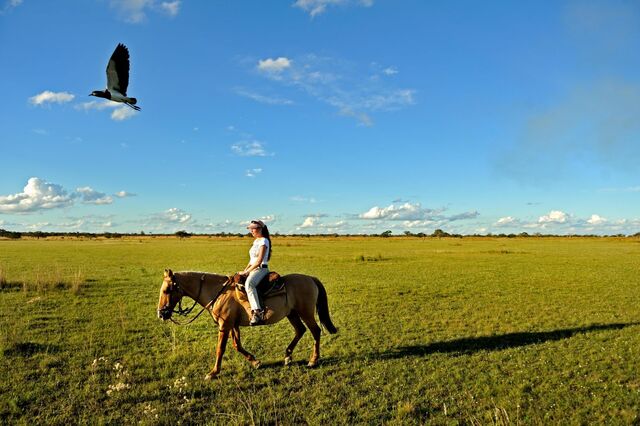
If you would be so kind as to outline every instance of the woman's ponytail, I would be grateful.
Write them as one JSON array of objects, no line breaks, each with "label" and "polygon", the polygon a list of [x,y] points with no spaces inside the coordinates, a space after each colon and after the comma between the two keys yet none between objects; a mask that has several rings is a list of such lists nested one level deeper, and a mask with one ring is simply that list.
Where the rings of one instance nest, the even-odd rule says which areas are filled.
[{"label": "woman's ponytail", "polygon": [[272,251],[272,247],[270,235],[269,231],[266,225],[265,224],[262,228],[262,235],[269,243],[269,251],[266,257],[268,262],[270,260]]}]

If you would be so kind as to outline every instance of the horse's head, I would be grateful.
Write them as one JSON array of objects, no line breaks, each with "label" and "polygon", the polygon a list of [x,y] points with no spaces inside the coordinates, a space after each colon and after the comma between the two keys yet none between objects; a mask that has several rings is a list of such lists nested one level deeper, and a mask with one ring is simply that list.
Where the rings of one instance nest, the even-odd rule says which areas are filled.
[{"label": "horse's head", "polygon": [[169,268],[164,271],[164,276],[160,291],[158,306],[158,317],[164,321],[170,319],[175,307],[184,295],[183,291],[175,280],[175,276]]}]

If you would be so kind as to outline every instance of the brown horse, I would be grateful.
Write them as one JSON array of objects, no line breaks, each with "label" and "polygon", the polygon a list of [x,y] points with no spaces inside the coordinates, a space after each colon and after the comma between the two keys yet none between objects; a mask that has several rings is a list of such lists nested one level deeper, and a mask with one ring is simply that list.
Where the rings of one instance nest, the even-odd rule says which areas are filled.
[{"label": "brown horse", "polygon": [[[220,373],[222,359],[230,333],[234,348],[244,356],[254,367],[258,368],[261,363],[241,346],[239,326],[249,326],[249,306],[245,293],[239,290],[231,277],[209,273],[193,272],[174,272],[165,269],[163,282],[161,286],[158,307],[158,317],[163,320],[170,320],[176,306],[183,296],[188,296],[210,312],[219,329],[215,366],[205,377],[206,381]],[[338,332],[330,318],[326,290],[317,278],[300,274],[290,274],[283,277],[286,292],[265,300],[266,309],[265,324],[273,324],[286,317],[295,329],[295,336],[285,351],[284,364],[288,365],[292,360],[292,354],[298,342],[306,331],[305,324],[311,332],[315,342],[308,366],[315,367],[318,363],[320,355],[320,340],[321,330],[315,320],[314,311],[318,312],[320,322],[330,334]]]}]

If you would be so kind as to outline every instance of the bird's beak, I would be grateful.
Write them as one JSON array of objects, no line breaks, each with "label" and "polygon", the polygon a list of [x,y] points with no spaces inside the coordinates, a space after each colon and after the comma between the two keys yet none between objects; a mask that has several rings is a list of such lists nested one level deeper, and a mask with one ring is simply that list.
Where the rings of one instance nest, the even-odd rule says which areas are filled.
[{"label": "bird's beak", "polygon": [[92,92],[91,94],[87,95],[90,96],[94,96]]}]

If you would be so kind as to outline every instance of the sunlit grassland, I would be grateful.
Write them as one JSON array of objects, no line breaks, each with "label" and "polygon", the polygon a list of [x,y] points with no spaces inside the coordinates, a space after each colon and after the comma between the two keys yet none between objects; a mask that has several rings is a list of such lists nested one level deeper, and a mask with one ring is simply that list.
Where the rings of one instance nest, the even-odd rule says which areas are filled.
[{"label": "sunlit grassland", "polygon": [[155,311],[163,269],[209,271],[228,275],[245,266],[250,238],[138,238],[101,240],[0,240],[0,418],[7,422],[38,423],[108,423],[317,424],[364,423],[507,424],[596,423],[631,424],[640,422],[640,240],[632,238],[463,238],[275,238],[272,268],[283,274],[297,272],[318,276],[327,288],[332,318],[340,333],[323,335],[320,368],[305,368],[313,340],[308,332],[296,348],[294,366],[283,367],[284,350],[294,333],[286,320],[273,327],[242,328],[243,345],[264,363],[255,371],[229,344],[219,379],[206,383],[202,379],[212,366],[217,330],[205,315],[185,328],[157,320]]}]

